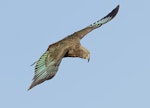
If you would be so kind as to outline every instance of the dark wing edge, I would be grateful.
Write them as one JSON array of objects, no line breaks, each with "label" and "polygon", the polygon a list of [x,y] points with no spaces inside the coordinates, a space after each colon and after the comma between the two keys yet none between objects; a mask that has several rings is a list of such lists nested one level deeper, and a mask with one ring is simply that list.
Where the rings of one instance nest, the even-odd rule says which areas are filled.
[{"label": "dark wing edge", "polygon": [[117,15],[120,5],[117,5],[111,12],[104,17],[99,20],[95,22],[89,26],[87,27],[92,27],[94,29],[101,27],[102,25],[110,21],[111,20]]}]

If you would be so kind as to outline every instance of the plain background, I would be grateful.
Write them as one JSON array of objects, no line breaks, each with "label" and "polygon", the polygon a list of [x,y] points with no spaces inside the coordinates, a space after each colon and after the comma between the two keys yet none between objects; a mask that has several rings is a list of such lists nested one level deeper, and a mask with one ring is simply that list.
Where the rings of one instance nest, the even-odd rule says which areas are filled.
[{"label": "plain background", "polygon": [[[52,0],[54,1],[46,0],[0,0],[0,46],[1,52],[0,60],[1,67],[0,86],[0,107],[3,108],[68,108],[150,108],[150,26],[150,12],[149,14],[150,6],[150,0],[129,1],[117,0],[113,1],[107,0],[76,0],[72,1],[68,0]],[[34,66],[29,66],[44,53],[48,46],[48,45],[53,43],[76,31],[81,29],[96,21],[106,15],[118,5],[120,3],[120,10],[116,17],[110,22],[87,35],[81,42],[83,46],[89,50],[91,54],[91,58],[89,63],[85,60],[77,58],[68,58],[63,60],[55,77],[51,80],[45,82],[28,91],[27,90],[30,84],[34,74]]]}]

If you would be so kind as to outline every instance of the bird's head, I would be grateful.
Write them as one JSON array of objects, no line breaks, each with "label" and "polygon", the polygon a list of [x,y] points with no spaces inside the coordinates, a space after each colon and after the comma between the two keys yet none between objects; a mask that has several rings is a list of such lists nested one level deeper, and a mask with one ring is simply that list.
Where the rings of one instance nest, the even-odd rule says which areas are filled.
[{"label": "bird's head", "polygon": [[86,49],[84,47],[80,46],[79,51],[79,57],[83,58],[88,60],[89,63],[90,57],[90,52]]}]

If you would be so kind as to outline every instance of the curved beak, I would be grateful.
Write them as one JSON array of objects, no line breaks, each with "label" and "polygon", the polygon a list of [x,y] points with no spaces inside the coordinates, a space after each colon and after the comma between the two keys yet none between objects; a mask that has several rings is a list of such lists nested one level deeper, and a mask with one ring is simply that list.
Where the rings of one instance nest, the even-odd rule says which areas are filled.
[{"label": "curved beak", "polygon": [[90,60],[90,56],[88,59],[88,63]]},{"label": "curved beak", "polygon": [[90,55],[89,53],[86,57],[86,58],[88,61],[89,63],[90,59]]}]

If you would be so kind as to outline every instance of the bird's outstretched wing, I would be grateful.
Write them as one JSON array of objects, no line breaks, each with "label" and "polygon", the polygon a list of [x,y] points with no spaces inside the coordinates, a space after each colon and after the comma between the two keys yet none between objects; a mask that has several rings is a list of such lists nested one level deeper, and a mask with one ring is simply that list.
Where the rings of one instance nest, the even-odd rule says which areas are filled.
[{"label": "bird's outstretched wing", "polygon": [[35,86],[43,82],[52,78],[56,73],[58,69],[60,63],[63,57],[66,53],[66,49],[65,51],[62,47],[62,49],[58,51],[57,50],[53,51],[53,49],[54,48],[49,48],[52,49],[52,52],[51,50],[47,50],[40,58],[36,63],[35,69],[35,73],[32,84],[31,85],[28,90],[29,90]]},{"label": "bird's outstretched wing", "polygon": [[78,31],[71,35],[71,36],[75,37],[73,36],[80,38],[81,39],[88,33],[95,29],[100,27],[104,24],[108,22],[114,18],[118,12],[119,9],[119,5],[117,5],[111,12],[104,17],[90,25],[83,29]]}]

